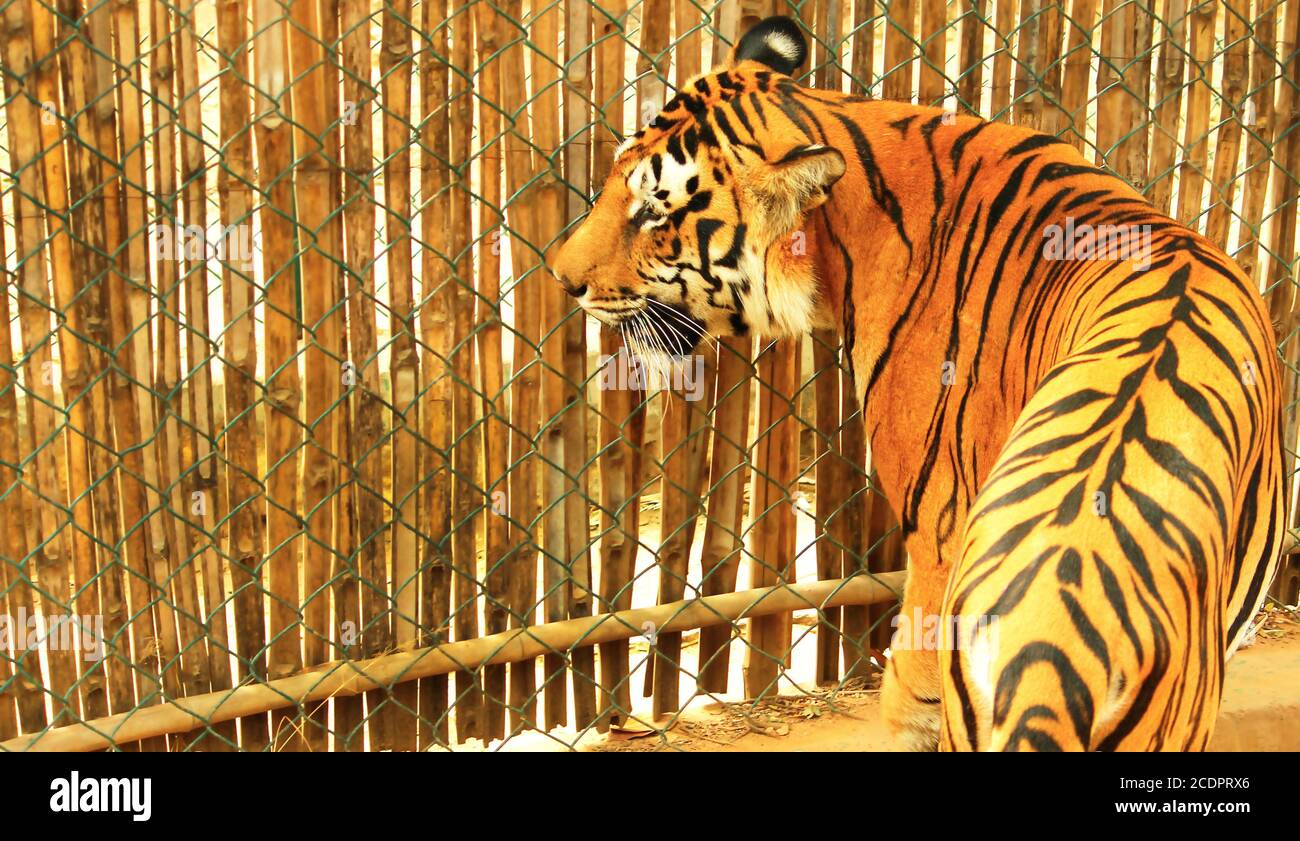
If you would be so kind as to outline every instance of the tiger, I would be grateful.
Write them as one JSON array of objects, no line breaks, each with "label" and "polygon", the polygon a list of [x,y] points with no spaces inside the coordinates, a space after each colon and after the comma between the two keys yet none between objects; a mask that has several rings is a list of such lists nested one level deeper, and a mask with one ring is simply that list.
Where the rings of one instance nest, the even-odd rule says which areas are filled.
[{"label": "tiger", "polygon": [[774,16],[741,36],[726,63],[683,84],[650,123],[624,140],[593,207],[550,260],[553,276],[589,316],[618,331],[643,358],[681,358],[706,337],[798,337],[820,328],[837,331],[860,404],[879,490],[896,515],[909,563],[899,615],[931,618],[953,632],[927,645],[892,645],[884,669],[880,708],[896,749],[962,751],[1202,750],[1213,735],[1226,663],[1246,635],[1280,561],[1285,525],[1280,374],[1274,329],[1255,285],[1217,245],[1156,209],[1126,181],[1095,166],[1059,137],[946,109],[801,86],[793,77],[809,52],[798,23]]}]

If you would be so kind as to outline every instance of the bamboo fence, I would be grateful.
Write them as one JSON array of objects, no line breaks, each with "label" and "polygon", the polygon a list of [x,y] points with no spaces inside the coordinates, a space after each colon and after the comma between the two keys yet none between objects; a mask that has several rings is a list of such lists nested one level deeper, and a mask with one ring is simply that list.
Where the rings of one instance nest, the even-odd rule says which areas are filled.
[{"label": "bamboo fence", "polygon": [[[609,171],[617,142],[651,118],[681,82],[723,60],[740,31],[770,13],[798,17],[815,45],[803,83],[962,110],[1055,133],[1144,191],[1153,203],[1225,246],[1267,295],[1287,370],[1288,448],[1295,450],[1300,353],[1296,234],[1300,165],[1300,0],[812,0],[778,3],[761,0],[469,0],[178,0],[174,3],[0,0],[0,177],[0,672],[0,750],[114,748],[152,750],[411,750],[522,738],[536,730],[571,746],[586,734],[633,725],[665,731],[693,700],[836,692],[876,677],[906,559],[892,512],[873,488],[865,430],[834,335],[771,343],[729,339],[701,348],[692,383],[658,392],[616,377],[627,369],[618,338],[589,325],[544,267]],[[1300,599],[1300,565],[1290,558],[1271,592],[1287,605]]]}]

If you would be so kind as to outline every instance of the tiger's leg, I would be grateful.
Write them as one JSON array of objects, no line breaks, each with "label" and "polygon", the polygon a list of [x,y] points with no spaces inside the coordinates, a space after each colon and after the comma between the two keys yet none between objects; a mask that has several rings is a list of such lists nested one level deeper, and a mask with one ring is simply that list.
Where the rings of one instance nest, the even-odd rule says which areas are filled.
[{"label": "tiger's leg", "polygon": [[910,751],[934,751],[938,748],[941,718],[940,699],[939,661],[936,650],[907,644],[914,636],[911,626],[912,617],[936,614],[938,600],[924,596],[927,589],[936,589],[941,597],[944,584],[928,581],[937,565],[909,552],[909,578],[898,617],[906,623],[896,623],[889,657],[886,661],[881,694],[882,715],[892,735],[895,749]]},{"label": "tiger's leg", "polygon": [[1246,383],[1227,361],[1251,352],[1238,347],[1216,354],[1193,342],[1134,345],[1151,352],[1126,354],[1111,337],[1068,358],[1049,374],[1022,412],[970,511],[963,549],[944,601],[945,621],[960,630],[954,650],[940,651],[943,711],[941,747],[960,750],[1201,749],[1209,741],[1219,704],[1225,651],[1261,592],[1242,583],[1258,579],[1277,553],[1282,525],[1280,455],[1275,394],[1276,378],[1271,370]]}]

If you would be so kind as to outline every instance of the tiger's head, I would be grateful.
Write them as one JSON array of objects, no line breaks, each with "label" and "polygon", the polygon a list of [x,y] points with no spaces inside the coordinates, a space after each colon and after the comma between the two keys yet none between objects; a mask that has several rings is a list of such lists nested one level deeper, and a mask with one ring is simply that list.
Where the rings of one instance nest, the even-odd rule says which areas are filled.
[{"label": "tiger's head", "polygon": [[590,214],[559,251],[551,267],[559,281],[588,314],[621,332],[640,356],[685,356],[705,334],[740,337],[752,332],[773,338],[800,334],[827,321],[810,255],[800,230],[808,213],[824,202],[846,167],[840,152],[812,141],[784,112],[782,89],[794,83],[788,78],[807,58],[807,43],[795,22],[778,16],[754,26],[738,43],[728,67],[702,75],[685,85],[648,126],[627,139],[617,151],[612,171]]}]

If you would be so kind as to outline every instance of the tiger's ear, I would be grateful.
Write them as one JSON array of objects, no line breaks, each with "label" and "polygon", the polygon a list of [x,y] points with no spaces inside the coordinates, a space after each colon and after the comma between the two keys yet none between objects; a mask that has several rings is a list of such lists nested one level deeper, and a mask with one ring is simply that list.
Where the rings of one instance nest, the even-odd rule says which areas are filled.
[{"label": "tiger's ear", "polygon": [[732,54],[732,66],[748,59],[757,61],[780,73],[790,76],[805,62],[808,52],[807,40],[797,23],[789,17],[773,16],[761,21],[745,33],[736,46]]},{"label": "tiger's ear", "polygon": [[846,170],[845,160],[839,150],[819,144],[806,144],[793,147],[777,159],[757,166],[750,187],[771,213],[772,221],[782,235],[799,222],[806,213],[825,202],[833,185],[843,176]]}]

